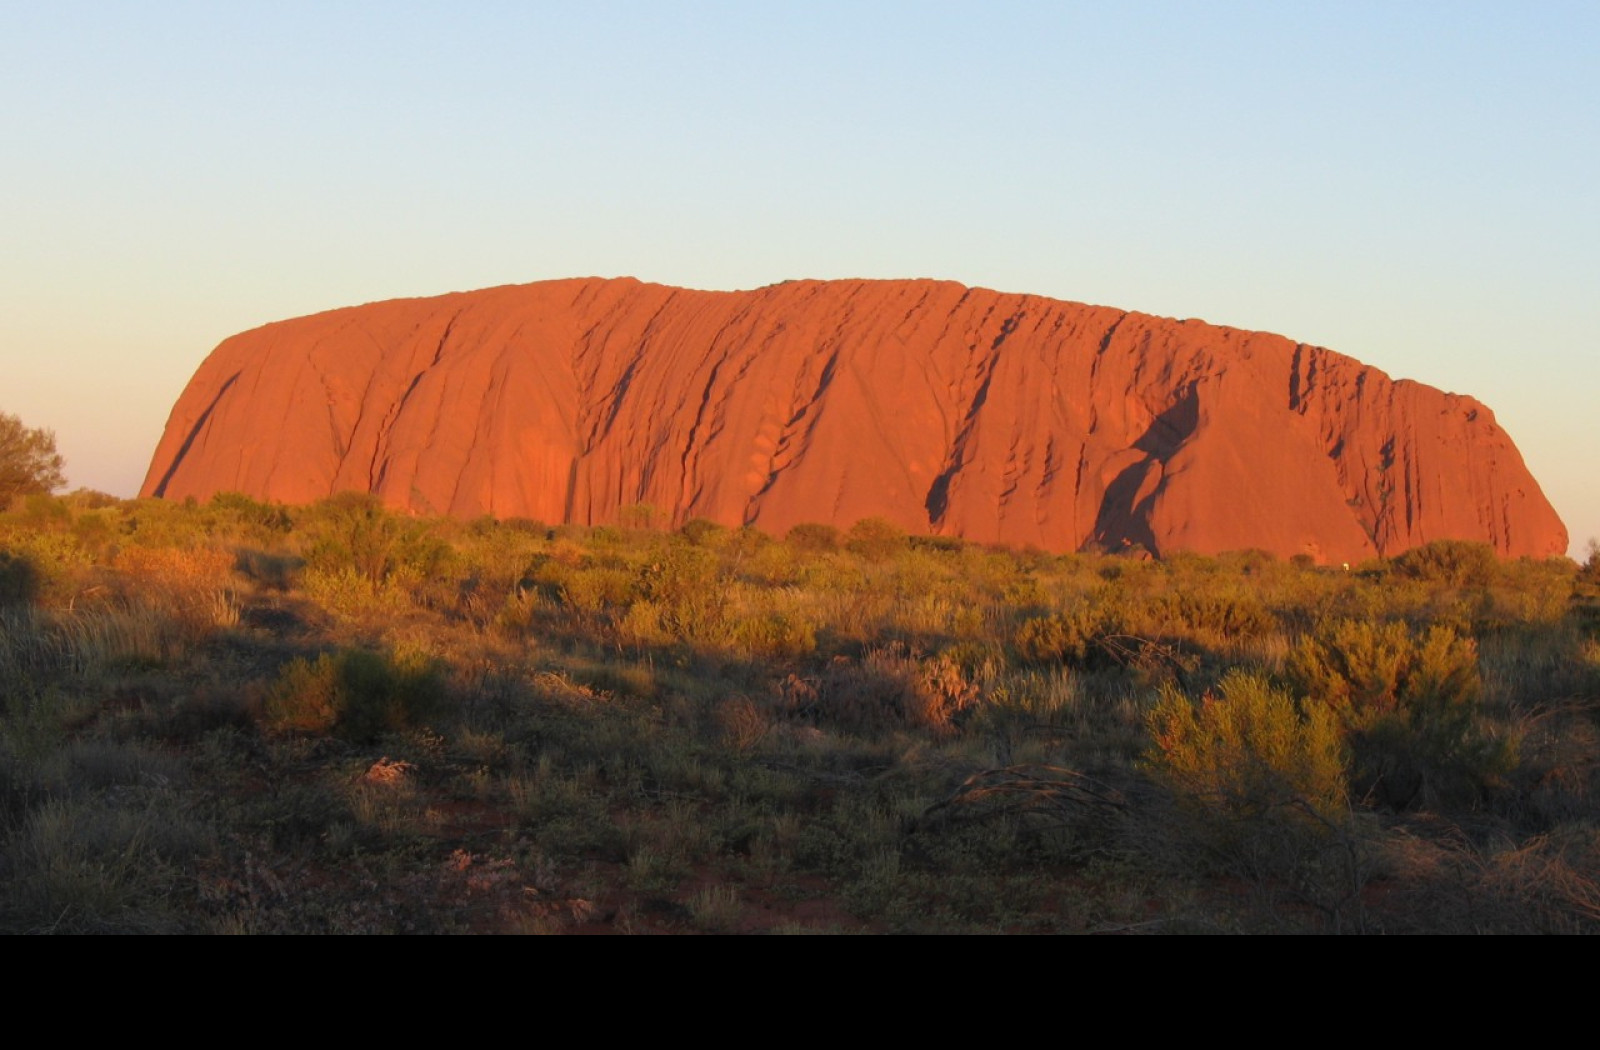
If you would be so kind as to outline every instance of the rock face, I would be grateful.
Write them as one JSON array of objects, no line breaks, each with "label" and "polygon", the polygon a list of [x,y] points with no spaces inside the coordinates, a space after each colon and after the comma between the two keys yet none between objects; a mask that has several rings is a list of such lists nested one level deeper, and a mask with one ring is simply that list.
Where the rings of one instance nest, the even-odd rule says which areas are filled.
[{"label": "rock face", "polygon": [[669,524],[700,517],[781,534],[795,524],[883,517],[910,531],[1063,550],[1138,543],[1156,552],[1253,548],[1349,563],[1447,537],[1490,542],[1503,555],[1562,554],[1567,532],[1490,411],[1476,400],[1388,376],[1333,352],[1271,335],[932,281],[796,281],[745,293],[691,291],[625,280],[579,279],[372,304],[271,324],[226,340],[204,362],[175,406],[141,492],[147,496],[205,498],[222,490],[296,504],[344,490],[372,491],[391,506],[425,514],[520,516],[550,522],[605,523],[633,504],[651,504]]}]

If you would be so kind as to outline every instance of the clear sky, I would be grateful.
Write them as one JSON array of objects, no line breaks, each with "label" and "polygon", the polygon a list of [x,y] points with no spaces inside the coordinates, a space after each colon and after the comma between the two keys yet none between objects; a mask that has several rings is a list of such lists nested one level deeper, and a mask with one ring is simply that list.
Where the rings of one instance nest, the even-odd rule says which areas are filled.
[{"label": "clear sky", "polygon": [[1392,374],[1479,397],[1495,410],[1583,550],[1600,520],[1600,3],[1585,2],[985,2],[695,2],[427,3],[0,0],[0,409],[56,431],[71,483],[132,496],[178,393],[204,355],[225,336],[270,321],[359,302],[569,276],[624,276],[701,288],[750,288],[797,277],[931,277],[1280,333],[1343,352]]}]

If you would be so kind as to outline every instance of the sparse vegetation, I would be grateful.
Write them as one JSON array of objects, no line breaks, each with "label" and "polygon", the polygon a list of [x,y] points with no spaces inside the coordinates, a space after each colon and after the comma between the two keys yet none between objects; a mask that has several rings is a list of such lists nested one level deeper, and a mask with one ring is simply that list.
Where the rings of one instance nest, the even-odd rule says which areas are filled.
[{"label": "sparse vegetation", "polygon": [[644,505],[606,529],[401,518],[360,496],[289,509],[230,495],[189,505],[34,492],[0,515],[0,924],[4,932],[1158,932],[1162,931],[1579,932],[1600,927],[1600,625],[1596,561],[1502,562],[1467,544],[1445,543],[1341,572],[1253,553],[1157,560],[1012,551],[907,535],[889,522],[797,527],[781,540],[696,520],[672,532]]}]

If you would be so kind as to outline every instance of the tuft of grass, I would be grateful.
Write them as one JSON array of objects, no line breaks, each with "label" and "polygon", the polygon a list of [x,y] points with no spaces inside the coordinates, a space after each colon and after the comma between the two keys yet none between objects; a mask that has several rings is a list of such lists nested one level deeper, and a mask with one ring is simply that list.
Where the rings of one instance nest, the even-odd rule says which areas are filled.
[{"label": "tuft of grass", "polygon": [[699,930],[709,933],[727,933],[735,931],[743,912],[743,905],[737,888],[722,884],[704,886],[696,892],[689,902],[689,909],[693,924]]}]

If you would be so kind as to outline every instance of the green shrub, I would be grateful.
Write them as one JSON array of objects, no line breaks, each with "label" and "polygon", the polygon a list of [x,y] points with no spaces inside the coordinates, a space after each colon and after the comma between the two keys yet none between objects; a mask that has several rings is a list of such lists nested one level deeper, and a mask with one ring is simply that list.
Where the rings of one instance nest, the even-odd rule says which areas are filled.
[{"label": "green shrub", "polygon": [[350,567],[332,570],[308,569],[299,580],[306,596],[326,611],[347,620],[370,621],[400,616],[410,606],[411,596],[393,582],[379,584]]},{"label": "green shrub", "polygon": [[814,523],[804,523],[793,526],[785,536],[785,543],[799,552],[810,554],[826,553],[836,551],[840,545],[840,536],[837,528],[830,525]]},{"label": "green shrub", "polygon": [[618,523],[622,528],[641,530],[648,530],[658,527],[667,517],[656,505],[644,502],[634,504],[619,508],[617,514]]},{"label": "green shrub", "polygon": [[763,546],[738,560],[738,575],[743,580],[770,587],[789,587],[797,583],[800,578],[801,562],[808,558],[787,544],[771,543]]},{"label": "green shrub", "polygon": [[694,518],[687,521],[679,528],[678,533],[688,542],[697,546],[716,547],[728,537],[730,531],[726,527],[704,518]]},{"label": "green shrub", "polygon": [[0,549],[0,606],[11,604],[27,604],[36,598],[39,588],[39,573],[31,560],[24,556]]},{"label": "green shrub", "polygon": [[778,710],[787,717],[834,729],[868,736],[898,729],[915,728],[942,735],[952,732],[962,715],[977,704],[979,691],[954,658],[943,655],[927,659],[899,644],[868,651],[859,662],[837,656],[818,679],[804,679],[792,674],[778,688]]},{"label": "green shrub", "polygon": [[1588,587],[1600,589],[1600,541],[1591,538],[1587,547],[1587,556],[1578,574],[1578,581]]},{"label": "green shrub", "polygon": [[888,561],[907,549],[908,541],[906,534],[900,527],[882,518],[873,517],[860,520],[851,527],[847,535],[845,545],[850,552],[868,561],[875,562]]},{"label": "green shrub", "polygon": [[1490,544],[1457,540],[1437,540],[1405,552],[1394,559],[1394,568],[1399,574],[1415,579],[1458,587],[1487,587],[1494,579],[1499,562]]},{"label": "green shrub", "polygon": [[247,548],[239,548],[235,553],[234,570],[261,587],[273,590],[287,591],[297,584],[299,575],[305,564],[305,560],[294,555],[269,552]]},{"label": "green shrub", "polygon": [[284,667],[265,702],[265,718],[274,728],[310,732],[335,732],[350,739],[367,741],[387,732],[400,731],[422,725],[439,711],[444,699],[444,678],[438,662],[418,653],[388,656],[357,649],[347,649],[319,656],[314,662],[298,658]]},{"label": "green shrub", "polygon": [[1300,805],[1327,819],[1346,808],[1345,752],[1341,728],[1331,708],[1320,704],[1298,705],[1289,693],[1273,687],[1264,676],[1235,669],[1225,675],[1214,694],[1209,692],[1197,703],[1176,688],[1165,687],[1147,722],[1154,742],[1146,758],[1157,777],[1175,792],[1209,810],[1231,818],[1259,816],[1269,811]]},{"label": "green shrub", "polygon": [[777,610],[772,610],[758,615],[738,617],[730,624],[730,646],[743,655],[760,658],[792,659],[809,655],[816,650],[815,627],[803,617]]},{"label": "green shrub", "polygon": [[1174,632],[1193,636],[1204,642],[1230,642],[1258,637],[1274,629],[1277,624],[1257,593],[1246,590],[1225,590],[1210,588],[1190,588],[1165,594],[1153,606],[1150,612],[1165,621],[1165,634]]},{"label": "green shrub", "polygon": [[605,567],[594,567],[570,571],[562,585],[561,598],[564,603],[582,612],[593,615],[626,608],[639,594],[635,574],[623,568]]},{"label": "green shrub", "polygon": [[1147,722],[1154,742],[1146,753],[1147,767],[1173,794],[1173,806],[1152,805],[1133,817],[1130,832],[1152,860],[1184,876],[1210,871],[1237,879],[1274,927],[1295,929],[1309,919],[1333,931],[1364,928],[1363,887],[1372,872],[1369,825],[1349,808],[1346,775],[1346,751],[1339,722],[1327,705],[1300,703],[1260,674],[1233,669],[1198,704],[1176,689],[1166,688]]},{"label": "green shrub", "polygon": [[1096,641],[1106,630],[1103,619],[1096,611],[1086,607],[1044,616],[1029,617],[1019,624],[1013,636],[1013,647],[1020,661],[1029,665],[1067,664],[1080,667],[1086,663]]},{"label": "green shrub", "polygon": [[1591,538],[1588,547],[1588,556],[1573,578],[1570,602],[1579,620],[1592,632],[1600,631],[1600,543]]},{"label": "green shrub", "polygon": [[252,538],[286,534],[291,530],[293,522],[288,510],[280,505],[259,501],[238,492],[222,492],[213,496],[207,507],[215,518],[230,523],[243,534]]},{"label": "green shrub", "polygon": [[449,549],[427,524],[386,510],[377,497],[366,493],[344,492],[304,509],[298,523],[307,539],[303,554],[309,568],[330,574],[349,569],[375,584],[383,584],[396,572],[421,580],[434,572]]},{"label": "green shrub", "polygon": [[1311,702],[1325,704],[1337,715],[1349,735],[1354,757],[1354,784],[1358,793],[1374,802],[1398,808],[1449,798],[1469,803],[1516,765],[1516,743],[1510,735],[1498,731],[1482,713],[1477,644],[1446,626],[1432,626],[1419,634],[1398,621],[1385,624],[1342,620],[1320,634],[1304,638],[1290,654],[1286,667],[1290,680]]},{"label": "green shrub", "polygon": [[941,554],[959,554],[970,545],[968,541],[958,536],[926,535],[913,535],[908,538],[908,543],[913,550],[923,550]]},{"label": "green shrub", "polygon": [[643,597],[653,604],[658,627],[669,637],[690,643],[717,644],[724,640],[727,628],[730,580],[725,576],[718,558],[712,551],[682,543],[673,545],[642,574],[640,585]]}]

